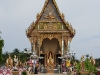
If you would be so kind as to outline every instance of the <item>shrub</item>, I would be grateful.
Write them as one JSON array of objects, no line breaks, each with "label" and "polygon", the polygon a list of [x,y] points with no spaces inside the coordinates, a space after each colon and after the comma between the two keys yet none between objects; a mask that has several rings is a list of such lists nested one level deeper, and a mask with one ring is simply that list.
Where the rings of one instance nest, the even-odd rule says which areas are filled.
[{"label": "shrub", "polygon": [[28,72],[24,71],[23,70],[22,75],[27,75],[27,73]]}]

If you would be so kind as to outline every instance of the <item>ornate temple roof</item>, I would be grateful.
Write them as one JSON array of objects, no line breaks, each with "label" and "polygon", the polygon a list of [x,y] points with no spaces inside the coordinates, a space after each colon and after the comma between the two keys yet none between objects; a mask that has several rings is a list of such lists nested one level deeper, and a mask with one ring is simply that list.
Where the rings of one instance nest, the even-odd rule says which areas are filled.
[{"label": "ornate temple roof", "polygon": [[31,33],[37,30],[48,31],[52,30],[53,31],[57,31],[58,29],[59,32],[63,31],[67,32],[65,31],[69,32],[73,37],[75,34],[75,29],[72,28],[71,24],[68,23],[70,22],[66,22],[64,17],[65,17],[63,13],[60,13],[60,12],[55,0],[46,0],[43,8],[42,9],[41,13],[38,13],[36,17],[37,17],[36,21],[31,23],[31,24],[27,30],[26,31],[27,36],[31,36]]}]

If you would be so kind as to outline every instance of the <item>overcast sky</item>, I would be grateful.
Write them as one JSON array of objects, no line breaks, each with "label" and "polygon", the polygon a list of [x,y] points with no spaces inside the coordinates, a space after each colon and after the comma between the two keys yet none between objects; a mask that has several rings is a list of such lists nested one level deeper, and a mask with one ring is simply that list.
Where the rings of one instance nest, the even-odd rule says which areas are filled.
[{"label": "overcast sky", "polygon": [[[99,58],[100,56],[100,0],[56,0],[58,6],[61,13],[63,12],[65,15],[65,19],[72,24],[72,27],[76,30],[76,34],[71,43],[71,50],[73,49],[76,54],[76,58],[80,58],[82,56],[80,55],[91,54],[95,57],[93,58]],[[21,52],[24,48],[28,48],[31,49],[31,46],[29,41],[26,35],[25,30],[26,29],[27,29],[32,22],[36,20],[36,14],[40,12],[41,12],[42,9],[44,4],[45,0],[0,0],[0,30],[2,33],[0,35],[4,41],[5,47],[4,45],[3,52],[7,51],[11,52],[15,49],[13,48],[19,48]]]}]

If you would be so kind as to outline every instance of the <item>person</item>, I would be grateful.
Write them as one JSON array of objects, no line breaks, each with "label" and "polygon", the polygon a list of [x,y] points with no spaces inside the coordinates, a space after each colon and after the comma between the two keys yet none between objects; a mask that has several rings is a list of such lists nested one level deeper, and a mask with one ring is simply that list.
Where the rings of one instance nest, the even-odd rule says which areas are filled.
[{"label": "person", "polygon": [[31,72],[32,74],[32,67],[29,66],[28,70],[30,74]]},{"label": "person", "polygon": [[43,73],[44,67],[42,63],[41,68],[41,73]]},{"label": "person", "polygon": [[58,65],[58,73],[60,73],[60,68],[61,68],[59,64]]},{"label": "person", "polygon": [[38,69],[37,71],[38,65],[39,64],[36,64],[34,74],[38,74]]}]

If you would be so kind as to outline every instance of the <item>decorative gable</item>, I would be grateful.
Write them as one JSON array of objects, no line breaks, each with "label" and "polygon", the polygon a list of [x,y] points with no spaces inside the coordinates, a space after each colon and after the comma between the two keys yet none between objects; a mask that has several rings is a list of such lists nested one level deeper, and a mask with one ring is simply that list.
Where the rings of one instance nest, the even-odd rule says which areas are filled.
[{"label": "decorative gable", "polygon": [[54,0],[48,0],[48,2],[43,11],[42,17],[41,15],[39,22],[40,21],[44,22],[42,21],[49,22],[58,22],[56,21],[60,22],[62,21],[62,20],[59,14],[58,13],[57,9],[54,4],[53,1]]},{"label": "decorative gable", "polygon": [[37,18],[35,22],[32,22],[32,23],[29,27],[26,32],[27,36],[29,36],[38,30],[39,32],[41,30],[45,32],[47,31],[48,32],[52,32],[50,31],[54,30],[54,32],[58,32],[59,31],[63,33],[63,32],[67,32],[73,36],[75,35],[75,31],[72,27],[70,23],[69,25],[69,23],[65,21],[63,12],[62,15],[59,10],[55,0],[46,0],[43,8],[40,14],[39,12],[37,15]]},{"label": "decorative gable", "polygon": [[35,28],[33,29],[51,29],[64,30],[68,30],[68,27],[67,29],[66,25],[63,20],[64,19],[64,15],[63,14],[61,15],[57,6],[55,0],[47,0],[45,3],[41,13],[39,14],[37,14],[37,20],[35,24]]}]

